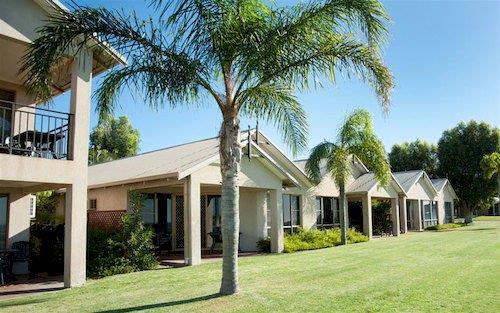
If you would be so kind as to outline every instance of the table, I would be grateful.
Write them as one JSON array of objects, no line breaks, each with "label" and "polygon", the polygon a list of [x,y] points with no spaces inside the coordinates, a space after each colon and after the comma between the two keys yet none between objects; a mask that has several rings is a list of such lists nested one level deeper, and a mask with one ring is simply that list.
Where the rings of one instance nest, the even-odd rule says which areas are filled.
[{"label": "table", "polygon": [[[54,149],[56,142],[65,138],[65,134],[60,132],[44,132],[29,130],[13,136],[13,143],[16,142],[23,151],[29,152],[42,153],[45,145],[45,152],[51,153],[54,158],[59,158],[58,155]],[[31,149],[28,149],[28,142],[31,143]]]}]

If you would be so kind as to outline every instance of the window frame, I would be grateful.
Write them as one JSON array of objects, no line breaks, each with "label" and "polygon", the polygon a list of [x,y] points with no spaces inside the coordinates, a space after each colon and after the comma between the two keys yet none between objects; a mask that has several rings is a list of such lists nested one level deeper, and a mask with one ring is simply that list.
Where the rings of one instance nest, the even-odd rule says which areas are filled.
[{"label": "window frame", "polygon": [[[430,226],[433,226],[438,224],[438,203],[437,201],[427,200],[421,200],[421,207],[422,213],[421,211],[422,219],[422,225],[424,229]],[[429,212],[426,211],[426,209],[425,205],[427,205],[428,203]]]},{"label": "window frame", "polygon": [[[88,211],[97,211],[97,198],[90,198],[89,201]],[[94,206],[93,207],[93,202],[96,205]]]},{"label": "window frame", "polygon": [[[316,199],[316,210],[315,208],[316,215],[316,219],[315,224],[316,228],[321,229],[329,229],[331,228],[340,227],[340,215],[339,198],[335,197],[317,196]],[[325,208],[325,200],[331,201],[330,207],[332,215],[332,223],[324,223],[325,216],[324,212]],[[335,211],[337,211],[338,222],[335,221]],[[318,212],[321,217],[321,223],[318,223]],[[336,206],[336,210],[333,206],[335,202]],[[318,210],[318,203],[320,207]]]},{"label": "window frame", "polygon": [[[301,197],[300,195],[290,194],[283,194],[282,197],[283,220],[283,229],[285,233],[293,234],[297,229],[301,227],[302,220],[301,211]],[[289,212],[287,213],[290,214],[290,225],[285,225],[284,216],[285,212]],[[297,208],[298,209],[293,210],[292,207],[292,197],[296,198]],[[294,224],[294,213],[295,213],[298,212],[298,224]],[[285,200],[284,201],[285,196],[289,198],[288,205],[289,203],[288,208],[285,208],[285,204],[284,206]]]}]

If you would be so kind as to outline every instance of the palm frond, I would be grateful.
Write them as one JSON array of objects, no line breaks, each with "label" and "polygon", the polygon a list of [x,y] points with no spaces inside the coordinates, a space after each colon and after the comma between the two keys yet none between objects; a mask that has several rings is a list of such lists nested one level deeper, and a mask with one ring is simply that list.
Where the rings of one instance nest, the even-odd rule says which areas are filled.
[{"label": "palm frond", "polygon": [[96,91],[95,96],[97,103],[96,111],[98,112],[101,119],[113,114],[117,98],[122,88],[126,86],[131,90],[138,92],[145,102],[149,104],[153,109],[157,109],[163,106],[167,102],[173,107],[182,104],[196,103],[199,99],[200,89],[200,83],[199,79],[200,75],[197,62],[191,60],[184,55],[180,54],[176,54],[172,53],[162,55],[161,60],[157,57],[148,55],[138,58],[133,58],[128,66],[110,71]]},{"label": "palm frond", "polygon": [[326,165],[332,178],[333,178],[337,186],[341,186],[346,184],[348,178],[351,172],[351,168],[349,160],[349,152],[347,148],[338,145],[326,159]]},{"label": "palm frond", "polygon": [[307,147],[307,137],[308,127],[306,114],[302,107],[290,89],[276,84],[266,84],[257,87],[248,89],[242,94],[239,102],[241,113],[246,116],[260,118],[273,123],[278,128],[282,135],[284,141],[291,149],[293,155]]},{"label": "palm frond", "polygon": [[359,109],[348,115],[340,131],[339,140],[343,146],[348,147],[350,153],[356,155],[374,174],[377,180],[383,185],[387,185],[390,180],[390,168],[389,164],[384,146],[380,139],[376,136],[372,120],[371,115],[368,111]]},{"label": "palm frond", "polygon": [[[320,183],[322,179],[322,174],[323,174],[321,169],[323,161],[329,158],[333,152],[338,148],[333,142],[324,141],[313,148],[305,166],[305,170],[311,181],[312,181],[316,184]],[[328,167],[326,170],[331,172],[331,168]]]}]

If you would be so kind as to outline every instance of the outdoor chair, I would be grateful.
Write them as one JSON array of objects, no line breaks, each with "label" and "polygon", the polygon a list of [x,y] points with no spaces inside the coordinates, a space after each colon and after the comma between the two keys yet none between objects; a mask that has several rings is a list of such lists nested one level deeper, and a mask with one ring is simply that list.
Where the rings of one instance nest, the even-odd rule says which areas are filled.
[{"label": "outdoor chair", "polygon": [[[222,235],[221,231],[219,227],[218,227],[213,231],[208,233],[208,234],[212,239],[212,244],[209,251],[209,254],[213,254],[213,252],[217,243],[218,243],[222,244],[223,240],[222,239]],[[239,240],[238,241],[238,249],[239,253],[241,251],[239,243],[240,243],[240,240]],[[241,235],[241,231],[239,234],[239,238],[240,239]]]},{"label": "outdoor chair", "polygon": [[6,256],[5,254],[0,254],[0,281],[1,285],[5,285],[6,281],[6,279],[9,275],[9,261]]}]

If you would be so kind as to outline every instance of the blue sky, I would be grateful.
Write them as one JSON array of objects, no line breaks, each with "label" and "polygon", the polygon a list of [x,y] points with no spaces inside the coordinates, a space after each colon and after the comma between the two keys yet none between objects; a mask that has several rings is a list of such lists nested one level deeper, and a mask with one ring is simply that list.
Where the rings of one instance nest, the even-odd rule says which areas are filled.
[{"label": "blue sky", "polygon": [[[486,121],[500,127],[500,1],[401,1],[383,1],[391,17],[389,43],[384,49],[384,59],[394,74],[396,85],[392,98],[392,105],[388,115],[383,114],[373,93],[367,85],[355,80],[339,79],[335,86],[328,85],[323,89],[297,94],[307,113],[310,126],[309,147],[313,146],[324,139],[334,139],[338,128],[347,113],[356,108],[367,108],[374,116],[376,131],[388,150],[396,143],[414,140],[418,138],[436,143],[444,130],[452,127],[459,122],[473,119]],[[141,133],[141,152],[148,151],[217,135],[220,123],[220,114],[213,104],[200,107],[169,109],[167,105],[162,111],[155,112],[148,108],[140,98],[132,98],[128,92],[124,92],[119,99],[122,108],[117,111],[117,115],[128,115],[134,125]],[[138,11],[141,15],[148,13],[144,1],[140,0],[78,0],[79,4]],[[279,134],[273,126],[261,122],[261,129],[286,151]],[[67,106],[69,95],[62,95],[56,101],[57,108]],[[242,119],[242,128],[246,129],[248,125],[254,126],[256,122]],[[96,115],[92,114],[92,127],[96,122]],[[303,151],[298,157],[307,157],[307,151]],[[100,82],[98,77],[94,82],[94,88]]]}]

